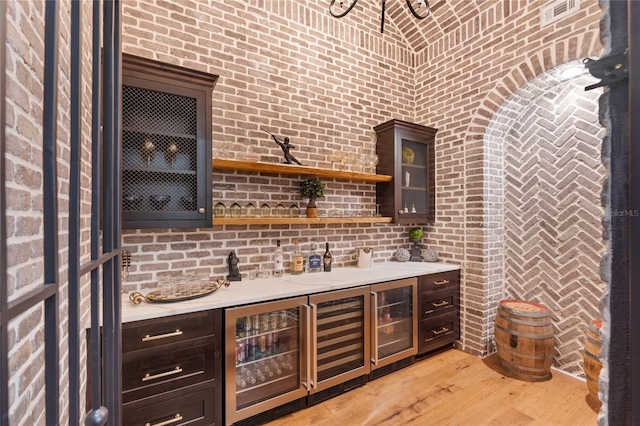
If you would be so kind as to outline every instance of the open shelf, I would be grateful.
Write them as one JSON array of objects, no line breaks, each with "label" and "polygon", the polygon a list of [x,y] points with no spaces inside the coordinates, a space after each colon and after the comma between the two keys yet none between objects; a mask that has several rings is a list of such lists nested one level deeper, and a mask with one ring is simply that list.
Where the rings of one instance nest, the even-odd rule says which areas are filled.
[{"label": "open shelf", "polygon": [[342,180],[349,180],[371,182],[390,182],[393,176],[375,174],[333,170],[304,166],[284,164],[244,161],[226,159],[214,158],[212,163],[214,172],[218,170],[231,170],[262,173],[268,173],[286,175],[310,175],[320,177]]},{"label": "open shelf", "polygon": [[293,218],[279,217],[251,218],[241,217],[237,218],[225,217],[223,218],[213,218],[213,225],[247,225],[292,224],[323,224],[346,223],[391,223],[391,217],[332,217],[310,218],[303,217]]}]

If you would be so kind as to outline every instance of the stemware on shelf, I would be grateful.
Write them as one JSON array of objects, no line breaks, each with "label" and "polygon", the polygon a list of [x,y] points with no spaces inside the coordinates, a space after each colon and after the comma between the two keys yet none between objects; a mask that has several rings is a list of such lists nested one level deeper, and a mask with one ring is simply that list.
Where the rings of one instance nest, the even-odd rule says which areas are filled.
[{"label": "stemware on shelf", "polygon": [[250,202],[246,205],[245,210],[245,216],[248,217],[255,217],[256,215],[256,206],[251,202]]},{"label": "stemware on shelf", "polygon": [[263,203],[260,207],[260,216],[264,218],[266,218],[271,216],[271,211],[270,207],[267,203]]},{"label": "stemware on shelf", "polygon": [[295,218],[299,217],[300,215],[300,211],[299,207],[295,204],[292,204],[289,209],[290,213],[290,217]]},{"label": "stemware on shelf", "polygon": [[242,209],[240,205],[236,202],[234,202],[230,207],[229,209],[230,213],[230,217],[235,218],[241,217]]}]

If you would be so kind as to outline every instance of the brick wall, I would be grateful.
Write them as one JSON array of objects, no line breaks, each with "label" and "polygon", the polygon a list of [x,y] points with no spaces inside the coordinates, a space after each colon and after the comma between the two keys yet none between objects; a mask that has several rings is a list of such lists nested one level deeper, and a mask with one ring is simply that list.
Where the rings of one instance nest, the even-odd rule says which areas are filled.
[{"label": "brick wall", "polygon": [[[495,115],[489,128],[491,136],[503,141],[504,163],[504,237],[505,297],[534,301],[549,308],[554,327],[555,343],[554,365],[572,373],[583,375],[581,350],[586,329],[592,320],[600,317],[598,308],[605,286],[598,273],[604,245],[600,220],[604,214],[599,195],[606,171],[600,162],[601,142],[604,131],[598,121],[598,98],[602,89],[584,92],[584,87],[596,82],[577,60],[569,65],[552,69],[528,82],[509,97]],[[583,69],[580,76],[569,78],[563,76],[563,72],[574,68]]]},{"label": "brick wall", "polygon": [[[437,149],[438,167],[438,200],[447,200],[438,204],[438,220],[430,235],[430,242],[442,251],[451,253],[454,260],[464,264],[463,301],[463,347],[470,352],[485,356],[493,351],[493,321],[498,301],[504,292],[503,212],[503,193],[502,140],[486,133],[489,123],[505,100],[528,81],[554,67],[579,58],[598,56],[602,50],[598,36],[600,10],[596,2],[582,2],[577,13],[541,29],[539,18],[540,8],[547,2],[539,1],[525,2],[506,1],[502,2],[468,2],[458,15],[447,12],[451,19],[446,27],[431,26],[432,37],[430,44],[416,55],[418,81],[416,122],[439,128]],[[457,9],[448,3],[443,8]]]},{"label": "brick wall", "polygon": [[[329,167],[326,156],[332,149],[374,149],[367,133],[371,127],[393,117],[439,128],[436,146],[437,212],[435,225],[427,229],[425,247],[437,249],[442,259],[463,264],[463,348],[482,356],[492,352],[493,320],[497,302],[504,293],[504,262],[502,140],[488,136],[487,126],[501,104],[523,84],[557,65],[586,56],[597,56],[601,49],[597,35],[599,10],[596,3],[583,2],[579,13],[540,29],[539,11],[544,2],[439,3],[432,6],[438,21],[401,21],[398,8],[390,11],[384,36],[378,33],[379,11],[375,5],[359,6],[348,19],[331,19],[323,5],[276,1],[248,3],[228,2],[222,7],[192,7],[138,1],[125,4],[123,51],[186,66],[221,75],[214,94],[214,150],[224,144],[229,151],[244,154],[250,139],[251,150],[264,160],[275,161],[282,154],[260,126],[289,137],[300,148],[295,155],[305,164]],[[192,268],[217,275],[225,273],[225,259],[231,249],[237,249],[242,264],[257,263],[268,268],[268,254],[278,238],[289,251],[293,239],[331,241],[339,265],[352,265],[354,244],[374,245],[379,260],[389,260],[398,245],[405,243],[406,227],[391,225],[229,226],[209,230],[125,231],[124,243],[132,252],[132,271],[128,288],[151,288],[168,268]],[[262,193],[267,202],[305,203],[293,193],[297,179],[216,172],[214,183],[233,184],[236,192],[214,193],[214,203],[221,199],[228,206],[237,199],[242,205],[257,198],[257,188],[284,187],[284,191]],[[357,186],[361,201],[372,204],[374,185],[329,181],[330,196],[321,201],[321,209],[342,209],[358,202],[351,193]],[[398,27],[406,32],[399,38]]]},{"label": "brick wall", "polygon": [[[289,136],[296,147],[294,154],[303,164],[330,168],[329,154],[337,150],[369,153],[376,149],[371,134],[372,127],[393,118],[412,121],[414,114],[413,90],[414,86],[413,54],[393,26],[385,30],[384,38],[379,33],[379,16],[374,9],[358,8],[352,16],[359,25],[356,29],[351,20],[336,20],[327,14],[327,5],[284,1],[252,2],[231,1],[209,7],[202,4],[184,5],[139,1],[124,3],[123,51],[220,75],[213,96],[213,144],[216,155],[240,157],[250,151],[264,161],[278,162],[283,153],[262,127],[281,137]],[[355,265],[355,247],[374,246],[376,261],[390,260],[398,246],[411,247],[406,234],[409,226],[358,224],[325,225],[216,226],[212,229],[124,231],[124,247],[132,251],[132,267],[125,288],[153,288],[160,276],[189,270],[221,276],[227,273],[226,258],[231,250],[235,250],[240,259],[240,271],[246,276],[251,267],[271,269],[270,255],[279,238],[286,253],[292,251],[294,239],[298,239],[306,251],[312,242],[329,242],[336,266]],[[214,204],[221,201],[229,208],[234,201],[244,206],[250,201],[256,204],[268,203],[273,209],[279,202],[288,207],[295,202],[303,213],[306,202],[297,193],[298,177],[214,171]],[[326,196],[318,201],[320,215],[341,212],[375,211],[375,184],[328,179],[326,183]]]}]

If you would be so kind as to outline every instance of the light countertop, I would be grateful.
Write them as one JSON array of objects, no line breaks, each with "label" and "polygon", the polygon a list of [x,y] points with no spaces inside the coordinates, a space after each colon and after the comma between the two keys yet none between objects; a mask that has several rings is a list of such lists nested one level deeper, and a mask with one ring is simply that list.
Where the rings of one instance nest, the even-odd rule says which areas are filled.
[{"label": "light countertop", "polygon": [[435,273],[461,269],[458,265],[444,263],[412,262],[384,262],[367,269],[354,267],[334,268],[332,272],[306,273],[299,275],[291,275],[287,273],[282,277],[277,277],[231,282],[230,287],[223,287],[211,294],[200,298],[172,303],[153,303],[143,302],[139,305],[132,304],[127,293],[122,295],[122,323],[200,311],[255,303],[348,288]]}]

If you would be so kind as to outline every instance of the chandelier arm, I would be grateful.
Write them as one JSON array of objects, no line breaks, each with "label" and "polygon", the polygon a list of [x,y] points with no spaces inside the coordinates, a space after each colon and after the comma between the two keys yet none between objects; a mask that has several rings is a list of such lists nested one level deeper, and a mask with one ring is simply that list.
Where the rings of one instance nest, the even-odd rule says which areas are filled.
[{"label": "chandelier arm", "polygon": [[332,16],[337,18],[341,18],[347,15],[354,7],[357,4],[358,0],[353,0],[353,2],[347,9],[344,13],[338,14],[334,13],[333,8],[334,5],[336,1],[340,1],[341,2],[343,0],[332,0],[329,7],[329,11]]},{"label": "chandelier arm", "polygon": [[411,0],[406,0],[406,2],[411,12],[415,18],[419,19],[423,19],[427,17],[430,13],[430,9],[429,5],[428,0],[424,0],[426,9],[426,14],[423,16],[419,15],[415,10],[411,4]]}]

